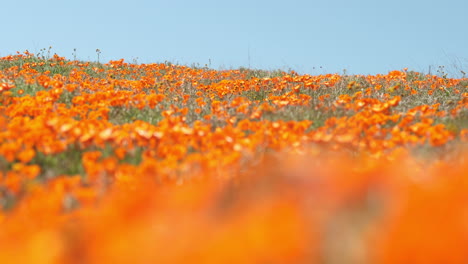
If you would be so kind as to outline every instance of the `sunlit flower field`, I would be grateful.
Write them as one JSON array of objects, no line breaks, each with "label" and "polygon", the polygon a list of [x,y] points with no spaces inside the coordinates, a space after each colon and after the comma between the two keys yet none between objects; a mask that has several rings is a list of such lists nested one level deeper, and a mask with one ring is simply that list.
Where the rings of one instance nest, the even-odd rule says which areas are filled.
[{"label": "sunlit flower field", "polygon": [[468,263],[468,78],[450,79],[445,74],[429,75],[404,69],[372,76],[330,74],[314,76],[291,72],[245,69],[223,70],[175,65],[169,63],[134,64],[119,60],[106,63],[75,61],[56,55],[34,54],[26,52],[0,58],[0,263]]}]

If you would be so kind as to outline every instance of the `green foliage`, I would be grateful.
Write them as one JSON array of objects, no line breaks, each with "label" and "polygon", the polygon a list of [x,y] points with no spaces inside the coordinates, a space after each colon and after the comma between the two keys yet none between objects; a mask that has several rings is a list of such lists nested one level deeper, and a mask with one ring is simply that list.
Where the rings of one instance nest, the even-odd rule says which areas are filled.
[{"label": "green foliage", "polygon": [[83,150],[73,146],[69,146],[69,148],[63,152],[51,155],[48,155],[41,152],[37,152],[36,155],[30,163],[39,165],[41,167],[41,171],[40,178],[48,178],[57,176],[62,175],[84,175],[84,169],[82,165],[82,156],[84,152]]},{"label": "green foliage", "polygon": [[[16,92],[15,96],[20,97],[28,95],[33,96],[39,91],[44,89],[43,87],[36,83],[31,84],[27,84],[23,79],[19,78],[15,81],[16,89],[13,90],[13,92]],[[21,90],[23,90],[23,94],[18,94],[17,92]]]},{"label": "green foliage", "polygon": [[253,90],[245,91],[242,95],[252,101],[259,101],[261,102],[266,100],[270,94],[270,92],[264,89],[262,89],[257,91],[255,90]]},{"label": "green foliage", "polygon": [[240,69],[239,69],[242,74],[246,74],[246,78],[248,79],[257,78],[268,78],[281,77],[287,75],[287,73],[281,70],[277,70],[269,71],[267,70],[253,69],[241,67]]},{"label": "green foliage", "polygon": [[463,129],[468,129],[468,109],[463,109],[457,116],[453,117],[450,116],[442,118],[436,120],[436,123],[440,123],[445,125],[446,128],[456,134],[460,134],[458,133]]},{"label": "green foliage", "polygon": [[109,115],[109,121],[115,125],[119,125],[133,122],[137,120],[141,120],[147,122],[151,124],[155,124],[159,122],[162,118],[161,110],[157,109],[153,109],[149,107],[145,107],[141,109],[134,107],[116,106],[110,108]]}]

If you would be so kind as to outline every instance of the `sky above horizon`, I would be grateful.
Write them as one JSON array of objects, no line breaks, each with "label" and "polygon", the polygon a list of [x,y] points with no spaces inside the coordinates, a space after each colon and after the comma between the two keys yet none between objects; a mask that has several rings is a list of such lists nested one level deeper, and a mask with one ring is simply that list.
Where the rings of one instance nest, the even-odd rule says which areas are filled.
[{"label": "sky above horizon", "polygon": [[136,0],[132,1],[112,0],[80,0],[76,2],[59,0],[18,0],[1,3],[3,22],[1,26],[0,57],[26,50],[37,54],[44,48],[52,47],[51,52],[67,58],[96,61],[98,57],[95,49],[101,50],[99,57],[101,62],[123,58],[129,62],[147,63],[167,61],[180,64],[206,66],[217,69],[227,69],[245,67],[270,70],[279,69],[309,74],[337,73],[360,74],[376,74],[405,68],[426,73],[430,70],[435,74],[439,65],[445,65],[445,71],[456,77],[461,77],[461,70],[468,72],[468,0],[427,1],[419,0],[402,0],[386,1],[364,0],[360,1],[344,0],[317,1],[313,0],[270,1],[260,0],[217,1],[213,0],[185,1]]}]

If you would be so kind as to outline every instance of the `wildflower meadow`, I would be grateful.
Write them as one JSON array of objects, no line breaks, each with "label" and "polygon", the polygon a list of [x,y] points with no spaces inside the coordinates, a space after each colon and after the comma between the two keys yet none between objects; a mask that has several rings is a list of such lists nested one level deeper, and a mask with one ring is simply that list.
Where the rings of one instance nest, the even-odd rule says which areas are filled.
[{"label": "wildflower meadow", "polygon": [[140,64],[117,60],[106,63],[72,60],[56,55],[34,54],[27,51],[0,58],[0,263],[468,263],[468,78],[449,79],[446,74],[430,75],[405,69],[369,76],[340,74],[304,75],[291,71],[271,71],[252,69],[214,70],[207,67],[190,67],[168,63]]}]

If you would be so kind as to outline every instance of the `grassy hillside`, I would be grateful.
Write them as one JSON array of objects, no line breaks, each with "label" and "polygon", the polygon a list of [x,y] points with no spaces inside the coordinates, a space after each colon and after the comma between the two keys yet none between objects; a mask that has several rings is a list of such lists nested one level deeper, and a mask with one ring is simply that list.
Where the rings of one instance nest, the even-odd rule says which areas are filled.
[{"label": "grassy hillside", "polygon": [[467,262],[468,256],[463,246],[468,237],[465,223],[468,187],[466,149],[468,138],[468,79],[453,79],[404,70],[371,76],[329,74],[314,76],[288,72],[245,69],[221,71],[161,63],[136,65],[120,60],[107,63],[73,61],[57,56],[37,56],[27,52],[0,58],[0,232],[0,263],[140,263],[156,262],[235,263],[448,263]]}]

